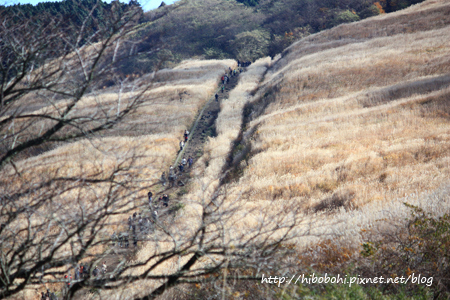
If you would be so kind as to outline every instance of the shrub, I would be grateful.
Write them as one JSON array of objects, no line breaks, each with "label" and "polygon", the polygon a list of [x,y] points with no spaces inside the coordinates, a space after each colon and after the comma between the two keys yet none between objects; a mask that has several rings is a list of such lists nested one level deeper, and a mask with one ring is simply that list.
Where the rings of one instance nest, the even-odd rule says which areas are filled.
[{"label": "shrub", "polygon": [[227,57],[228,55],[220,49],[212,47],[210,48],[205,48],[203,49],[205,58],[208,59],[223,59]]},{"label": "shrub", "polygon": [[360,20],[359,16],[354,12],[347,10],[342,12],[337,15],[336,20],[337,24],[354,22]]},{"label": "shrub", "polygon": [[267,55],[270,41],[270,35],[267,31],[261,30],[254,30],[252,31],[248,31],[238,34],[233,42],[233,49],[236,57],[241,60],[249,61],[253,61],[259,58]]},{"label": "shrub", "polygon": [[353,208],[354,205],[353,202],[355,198],[355,191],[345,190],[344,191],[340,191],[333,193],[333,195],[324,199],[313,207],[313,212],[328,211],[336,210],[342,207],[347,210]]},{"label": "shrub", "polygon": [[378,15],[382,13],[384,13],[384,11],[381,6],[376,6],[376,4],[373,5],[361,11],[360,14],[359,14],[362,19],[367,18]]},{"label": "shrub", "polygon": [[[372,230],[362,233],[369,238],[362,245],[362,249],[360,253],[367,265],[358,269],[363,272],[365,277],[372,276],[403,276],[407,277],[413,274],[428,278],[433,277],[432,285],[428,286],[411,284],[405,285],[407,293],[415,293],[418,289],[427,288],[437,297],[450,297],[450,280],[448,276],[450,272],[450,233],[450,217],[448,213],[438,217],[426,212],[422,208],[405,203],[411,210],[411,216],[403,226],[397,226],[393,232],[384,232],[374,238]],[[398,285],[390,285],[390,289],[398,289]]]}]

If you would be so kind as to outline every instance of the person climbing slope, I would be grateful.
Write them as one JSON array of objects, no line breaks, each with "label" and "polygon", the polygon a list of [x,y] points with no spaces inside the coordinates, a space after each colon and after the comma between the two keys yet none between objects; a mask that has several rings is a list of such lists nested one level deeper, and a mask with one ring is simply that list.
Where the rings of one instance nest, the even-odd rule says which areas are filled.
[{"label": "person climbing slope", "polygon": [[161,176],[161,182],[162,186],[165,186],[166,184],[166,179],[167,181],[165,172],[163,172]]}]

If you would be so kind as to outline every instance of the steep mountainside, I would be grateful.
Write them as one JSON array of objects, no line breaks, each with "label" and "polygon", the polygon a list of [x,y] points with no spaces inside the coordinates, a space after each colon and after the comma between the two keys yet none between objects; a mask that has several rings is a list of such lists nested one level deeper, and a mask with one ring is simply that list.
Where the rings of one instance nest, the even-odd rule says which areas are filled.
[{"label": "steep mountainside", "polygon": [[[312,1],[282,0],[241,1],[213,0],[181,0],[172,5],[167,5],[146,13],[143,19],[147,22],[136,32],[136,38],[143,39],[139,43],[137,51],[142,53],[139,59],[131,63],[123,64],[128,73],[139,72],[146,72],[155,66],[161,58],[165,61],[164,66],[172,66],[182,59],[200,56],[208,59],[229,58],[250,61],[269,55],[273,57],[295,41],[310,34],[344,23],[352,22],[372,16],[401,9],[423,0],[386,1],[358,0],[339,1],[317,0]],[[247,4],[257,4],[252,7]]]},{"label": "steep mountainside", "polygon": [[246,188],[249,201],[298,201],[314,211],[326,210],[330,199],[342,198],[342,206],[358,208],[374,201],[388,202],[409,194],[437,188],[449,179],[450,127],[450,75],[450,43],[450,1],[428,1],[400,12],[376,17],[356,23],[343,25],[303,39],[289,47],[269,69],[255,97],[244,112],[244,142],[248,142],[244,165],[235,159],[238,171],[234,172],[237,189]]}]

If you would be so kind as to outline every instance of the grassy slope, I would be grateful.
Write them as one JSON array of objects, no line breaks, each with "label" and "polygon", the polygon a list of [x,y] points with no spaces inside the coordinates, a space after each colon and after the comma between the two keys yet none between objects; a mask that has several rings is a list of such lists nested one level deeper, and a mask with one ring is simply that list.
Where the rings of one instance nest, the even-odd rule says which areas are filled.
[{"label": "grassy slope", "polygon": [[[381,211],[389,209],[401,216],[397,199],[413,192],[423,192],[435,189],[448,180],[450,171],[449,76],[450,38],[449,21],[450,1],[428,1],[403,11],[341,26],[309,37],[294,44],[275,62],[266,75],[262,87],[255,97],[250,98],[250,91],[256,84],[250,77],[247,85],[236,91],[236,103],[229,101],[223,109],[230,115],[219,116],[219,137],[211,142],[207,150],[214,154],[216,148],[226,147],[237,135],[237,128],[229,128],[228,123],[237,126],[236,120],[242,115],[242,98],[258,99],[268,97],[271,103],[263,114],[248,124],[248,128],[258,126],[252,142],[253,156],[245,167],[242,178],[231,187],[236,191],[246,191],[247,201],[266,203],[297,201],[309,208],[332,196],[342,194],[360,210],[340,213],[320,220],[325,222],[324,232],[332,230],[329,224],[344,220],[337,229],[346,236],[345,242],[357,242],[358,237],[355,230],[382,216]],[[143,137],[103,138],[97,148],[107,147],[111,157],[105,157],[92,145],[82,142],[68,145],[21,163],[18,167],[26,169],[24,179],[31,178],[38,168],[51,174],[50,165],[54,172],[70,175],[87,170],[106,166],[117,158],[124,159],[130,146],[136,146],[136,151],[145,156],[138,164],[136,174],[150,184],[156,181],[160,171],[174,158],[183,129],[193,120],[195,113],[215,88],[216,80],[230,61],[188,62],[171,71],[160,72],[157,86],[151,92],[153,101],[139,111],[112,135],[152,133]],[[83,105],[87,107],[97,101],[116,101],[116,95],[106,93],[95,99],[86,99]],[[221,166],[213,163],[209,169],[215,178]],[[180,104],[179,94],[186,92],[190,95]],[[408,200],[417,203],[430,200],[412,197]],[[221,157],[217,157],[218,164],[225,162],[226,149]],[[258,81],[261,72],[255,69],[255,77]],[[261,65],[267,67],[267,62],[261,61]]]},{"label": "grassy slope", "polygon": [[[249,160],[241,178],[235,185],[236,190],[245,189],[248,200],[256,203],[292,201],[303,203],[305,209],[327,210],[332,208],[333,199],[347,207],[360,208],[365,213],[354,218],[368,220],[378,216],[376,212],[395,203],[401,203],[398,199],[410,194],[433,190],[448,182],[450,171],[450,106],[449,23],[450,1],[428,1],[399,12],[380,16],[356,23],[343,25],[301,40],[287,49],[266,75],[258,96],[271,102],[263,114],[249,123],[248,128],[258,128],[252,142],[253,157]],[[352,242],[358,242],[358,235],[354,235],[355,231],[345,231],[356,224],[349,222],[349,226],[343,226],[341,234],[351,237]],[[324,233],[333,230],[328,225],[318,230]],[[344,213],[342,218],[350,218],[352,212]]]},{"label": "grassy slope", "polygon": [[[153,190],[158,182],[162,171],[167,171],[177,153],[184,130],[190,126],[197,112],[216,90],[218,81],[224,70],[235,62],[230,60],[211,61],[200,61],[192,60],[183,62],[172,70],[162,70],[154,75],[149,75],[141,80],[154,82],[153,86],[146,94],[146,102],[117,127],[99,137],[61,145],[55,149],[34,157],[17,162],[17,168],[21,175],[20,179],[9,183],[8,189],[13,190],[23,185],[44,182],[50,178],[64,177],[101,178],[109,176],[112,169],[120,164],[131,167],[126,174],[130,178],[129,182],[134,185],[130,195],[123,195],[123,201],[134,201],[134,205],[147,204],[147,190]],[[109,190],[98,184],[90,190],[73,189],[59,196],[59,204],[69,204],[81,200],[90,205],[106,199]],[[119,94],[117,88],[111,88],[100,94],[86,96],[75,109],[79,112],[101,103],[112,109],[117,106]],[[118,225],[108,227],[111,230],[122,231],[127,215],[118,215],[108,221]],[[33,289],[24,293],[24,299],[32,299],[35,295]],[[4,172],[4,177],[15,173],[11,167]],[[127,98],[125,93],[121,95],[123,105]],[[53,108],[49,106],[39,110],[48,110]],[[70,211],[72,205],[66,205]],[[101,248],[94,251],[103,251]]]}]

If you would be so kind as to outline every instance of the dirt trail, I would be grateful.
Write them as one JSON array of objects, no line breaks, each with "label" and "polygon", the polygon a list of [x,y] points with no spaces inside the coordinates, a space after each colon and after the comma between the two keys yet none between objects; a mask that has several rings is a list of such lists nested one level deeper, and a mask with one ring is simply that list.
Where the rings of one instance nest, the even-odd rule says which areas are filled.
[{"label": "dirt trail", "polygon": [[[204,144],[209,137],[216,137],[215,122],[220,111],[220,103],[228,99],[230,91],[235,88],[239,80],[239,74],[229,78],[229,82],[225,84],[223,92],[221,91],[222,84],[220,84],[217,94],[220,96],[216,102],[214,94],[199,113],[190,131],[189,138],[183,150],[179,152],[173,164],[177,172],[177,183],[171,187],[169,182],[163,187],[153,193],[153,202],[158,213],[158,222],[165,224],[169,224],[174,217],[177,209],[175,200],[179,190],[189,183],[190,175],[189,177],[190,170],[188,167],[182,174],[177,167],[183,157],[187,159],[193,157],[193,166],[197,159],[202,155]],[[106,255],[103,259],[108,267],[108,273],[114,271],[118,266],[122,262],[135,259],[137,252],[142,245],[141,241],[138,242],[138,247],[134,247],[132,238],[133,234],[128,231],[129,243],[129,248],[122,248],[117,245],[109,249],[110,253]],[[157,200],[164,194],[168,194],[170,199],[169,206],[165,207]],[[147,205],[146,208],[140,210],[143,217],[151,217],[151,212]],[[152,235],[159,234],[158,229],[152,228],[148,233]],[[85,294],[88,291],[80,290],[77,295]],[[137,232],[139,232],[139,225],[135,224]],[[145,239],[145,233],[138,239]],[[181,135],[180,141],[184,138]],[[99,267],[101,267],[101,263],[98,263]],[[117,235],[121,235],[118,231]],[[178,184],[181,180],[181,185]],[[126,223],[124,226],[128,227]]]},{"label": "dirt trail", "polygon": [[213,95],[205,106],[203,112],[200,113],[197,119],[190,131],[189,139],[185,146],[184,151],[178,154],[175,164],[179,163],[184,156],[187,159],[190,155],[194,160],[200,156],[203,150],[204,144],[209,136],[216,137],[215,122],[220,111],[220,105],[221,101],[228,99],[230,91],[235,88],[238,82],[239,74],[230,78],[229,82],[226,84],[223,93],[219,87],[219,91],[217,93],[219,97],[217,102]]}]

